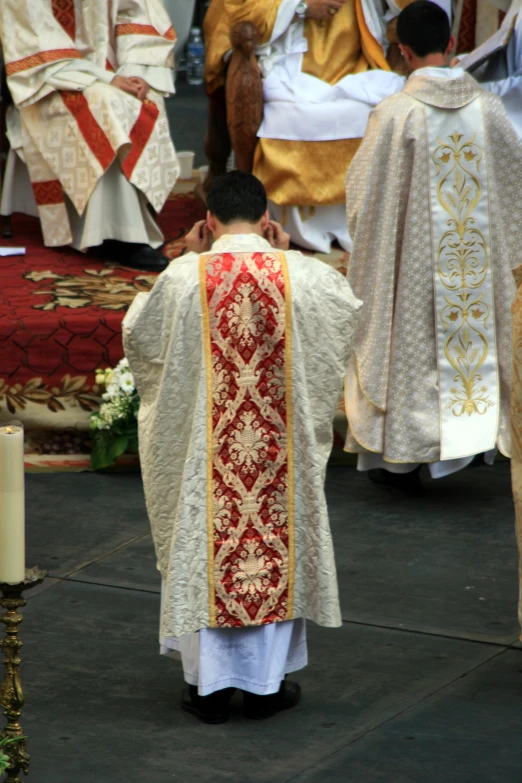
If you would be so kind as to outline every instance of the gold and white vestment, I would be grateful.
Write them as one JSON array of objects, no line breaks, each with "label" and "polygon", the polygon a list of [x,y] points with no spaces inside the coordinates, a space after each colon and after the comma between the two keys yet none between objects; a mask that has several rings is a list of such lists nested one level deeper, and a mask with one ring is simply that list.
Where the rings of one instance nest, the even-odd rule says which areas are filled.
[{"label": "gold and white vestment", "polygon": [[431,463],[462,458],[498,447],[505,455],[510,453],[509,399],[511,372],[511,320],[509,312],[514,293],[511,271],[522,260],[517,214],[522,197],[522,147],[498,99],[482,90],[463,70],[423,69],[412,74],[402,92],[384,101],[372,114],[367,132],[346,179],[348,225],[355,242],[347,276],[355,293],[364,303],[346,385],[346,403],[349,426],[345,450],[379,455],[388,463]]}]

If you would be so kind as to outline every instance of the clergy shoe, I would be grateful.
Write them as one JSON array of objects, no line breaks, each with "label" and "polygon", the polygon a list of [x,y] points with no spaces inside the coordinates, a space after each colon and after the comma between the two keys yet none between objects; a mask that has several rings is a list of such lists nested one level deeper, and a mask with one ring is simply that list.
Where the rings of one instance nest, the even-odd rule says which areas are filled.
[{"label": "clergy shoe", "polygon": [[147,245],[129,245],[129,255],[122,254],[119,261],[120,265],[136,269],[161,273],[167,268],[170,262],[162,253],[160,249],[155,249]]},{"label": "clergy shoe", "polygon": [[409,497],[421,497],[424,493],[424,488],[420,476],[420,467],[413,471],[401,474],[396,474],[381,468],[368,470],[368,476],[370,481],[381,486],[386,486],[397,490]]},{"label": "clergy shoe", "polygon": [[89,249],[92,255],[97,257],[111,260],[123,266],[144,271],[148,271],[161,273],[166,269],[170,262],[162,253],[160,248],[155,249],[145,244],[129,243],[116,240],[105,240],[101,246]]},{"label": "clergy shoe", "polygon": [[181,705],[184,710],[192,714],[202,722],[209,724],[220,724],[225,723],[228,719],[228,704],[234,692],[235,688],[229,688],[216,691],[206,696],[199,696],[197,686],[191,685],[183,690]]},{"label": "clergy shoe", "polygon": [[243,690],[244,707],[243,712],[244,716],[250,719],[266,719],[281,711],[294,707],[299,703],[301,695],[301,690],[299,684],[285,679],[281,684],[278,693],[261,696]]}]

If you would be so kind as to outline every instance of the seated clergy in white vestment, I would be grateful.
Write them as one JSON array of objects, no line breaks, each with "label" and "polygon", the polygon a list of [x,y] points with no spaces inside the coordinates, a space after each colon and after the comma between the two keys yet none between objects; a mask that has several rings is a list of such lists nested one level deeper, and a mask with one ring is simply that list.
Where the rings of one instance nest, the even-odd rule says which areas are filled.
[{"label": "seated clergy in white vestment", "polygon": [[46,246],[70,245],[83,251],[113,239],[104,250],[113,254],[119,262],[142,269],[163,270],[168,263],[158,249],[164,238],[152,214],[161,210],[178,176],[178,166],[162,98],[174,92],[172,73],[175,34],[160,0],[59,0],[2,0],[0,7],[0,34],[8,86],[14,102],[7,115],[8,134],[12,150],[4,190],[3,214],[15,209],[26,210],[28,201],[39,215]]},{"label": "seated clergy in white vestment", "polygon": [[510,5],[509,0],[495,0],[494,4],[507,11],[499,30],[489,39],[469,55],[463,57],[459,65],[471,73],[481,84],[483,88],[500,96],[507,114],[519,136],[522,137],[522,0],[513,0]]},{"label": "seated clergy in white vestment", "polygon": [[141,397],[139,417],[140,454],[147,506],[162,580],[160,652],[180,655],[187,687],[181,706],[209,724],[227,721],[227,704],[234,689],[242,690],[246,716],[263,718],[299,702],[299,685],[284,680],[286,675],[307,665],[306,618],[326,627],[341,626],[335,563],[324,490],[326,465],[332,444],[332,425],[351,348],[358,303],[344,277],[320,261],[288,249],[288,235],[268,219],[266,192],[260,182],[247,172],[234,171],[215,179],[209,192],[207,221],[199,222],[188,236],[189,253],[170,264],[149,294],[138,294],[123,323],[124,348]]},{"label": "seated clergy in white vestment", "polygon": [[[290,233],[292,241],[302,247],[327,253],[334,239],[345,249],[351,250],[351,239],[346,228],[344,182],[347,168],[364,134],[370,110],[386,97],[402,89],[405,78],[392,72],[386,58],[388,48],[387,25],[410,0],[228,0],[212,0],[205,31],[207,44],[205,75],[207,90],[211,98],[224,82],[231,30],[238,22],[250,21],[257,26],[262,39],[257,54],[263,78],[264,118],[259,130],[253,172],[266,187],[271,215]],[[450,0],[440,0],[450,13]]]},{"label": "seated clergy in white vestment", "polygon": [[399,14],[397,33],[405,60],[412,72],[402,92],[383,101],[371,114],[368,130],[346,178],[348,226],[355,242],[347,275],[356,296],[364,300],[346,385],[346,403],[349,426],[345,449],[358,454],[358,466],[380,483],[391,483],[415,494],[421,491],[418,466],[429,462],[432,477],[440,477],[466,466],[483,453],[491,461],[497,448],[507,456],[510,452],[511,306],[515,290],[511,270],[522,262],[519,213],[522,200],[522,146],[498,98],[485,91],[463,70],[446,68],[447,56],[453,45],[447,17],[435,3],[418,0]]}]

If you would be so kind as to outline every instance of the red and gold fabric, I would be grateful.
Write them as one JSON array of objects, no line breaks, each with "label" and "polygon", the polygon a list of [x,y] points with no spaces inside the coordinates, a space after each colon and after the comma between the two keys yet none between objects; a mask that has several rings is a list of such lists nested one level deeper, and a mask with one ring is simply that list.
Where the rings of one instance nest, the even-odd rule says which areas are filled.
[{"label": "red and gold fabric", "polygon": [[286,260],[283,253],[229,254],[201,256],[200,265],[200,290],[202,295],[203,333],[206,358],[208,409],[208,452],[212,457],[208,464],[207,497],[209,584],[209,614],[211,627],[233,627],[274,622],[293,618],[294,545],[293,492],[294,477],[292,401],[291,303]]}]

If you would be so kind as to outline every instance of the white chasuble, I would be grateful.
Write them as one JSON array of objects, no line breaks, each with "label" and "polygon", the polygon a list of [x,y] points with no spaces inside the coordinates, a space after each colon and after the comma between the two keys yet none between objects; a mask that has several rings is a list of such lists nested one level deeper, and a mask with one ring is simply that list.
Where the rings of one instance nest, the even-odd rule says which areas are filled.
[{"label": "white chasuble", "polygon": [[325,626],[341,625],[334,557],[324,491],[325,470],[333,439],[332,426],[351,347],[358,305],[345,278],[322,263],[296,252],[275,252],[264,238],[248,234],[221,237],[205,255],[190,254],[171,263],[149,294],[138,295],[124,321],[124,346],[140,395],[140,455],[147,505],[164,591],[161,637],[171,639],[206,628],[243,628],[305,617]]},{"label": "white chasuble", "polygon": [[495,325],[495,311],[491,254],[487,160],[481,101],[477,99],[461,108],[459,112],[449,112],[430,106],[426,107],[430,165],[430,188],[433,248],[435,318],[437,342],[438,382],[440,402],[441,459],[446,460],[483,452],[495,447],[498,427],[499,389]]}]

